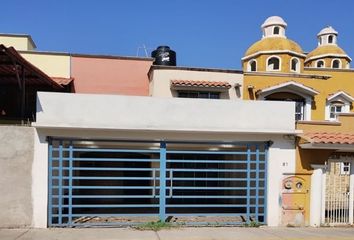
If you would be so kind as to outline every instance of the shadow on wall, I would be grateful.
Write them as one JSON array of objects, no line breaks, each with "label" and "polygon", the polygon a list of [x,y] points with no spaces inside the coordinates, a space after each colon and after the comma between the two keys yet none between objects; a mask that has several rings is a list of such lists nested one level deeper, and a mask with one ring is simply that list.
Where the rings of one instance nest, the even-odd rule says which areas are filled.
[{"label": "shadow on wall", "polygon": [[303,169],[306,171],[311,171],[313,170],[311,166],[311,164],[325,164],[329,157],[334,151],[335,150],[315,149],[302,149],[299,145],[299,138],[296,143],[298,147],[297,149],[299,158],[299,163],[302,165],[297,168],[298,169]]}]

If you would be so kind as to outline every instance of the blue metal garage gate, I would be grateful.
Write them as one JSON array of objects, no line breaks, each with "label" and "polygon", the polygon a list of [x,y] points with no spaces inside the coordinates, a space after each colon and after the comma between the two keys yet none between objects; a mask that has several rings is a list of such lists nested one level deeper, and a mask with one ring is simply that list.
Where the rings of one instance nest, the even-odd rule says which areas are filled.
[{"label": "blue metal garage gate", "polygon": [[113,140],[48,138],[49,144],[49,193],[48,226],[53,227],[128,225],[156,220],[166,220],[184,224],[246,224],[252,222],[266,224],[266,205],[267,153],[270,142],[182,142],[160,141],[131,141]]}]

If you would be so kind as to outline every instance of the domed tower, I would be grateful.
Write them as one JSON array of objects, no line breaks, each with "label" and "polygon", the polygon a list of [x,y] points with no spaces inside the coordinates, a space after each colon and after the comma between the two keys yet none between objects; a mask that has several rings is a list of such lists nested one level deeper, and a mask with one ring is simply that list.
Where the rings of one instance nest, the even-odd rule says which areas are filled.
[{"label": "domed tower", "polygon": [[281,17],[277,16],[272,16],[268,18],[267,18],[263,24],[262,23],[261,27],[263,31],[263,38],[270,37],[281,37],[286,38],[285,33],[285,29],[286,31],[287,24]]},{"label": "domed tower", "polygon": [[303,52],[300,46],[294,41],[287,39],[286,32],[287,23],[279,16],[271,16],[265,20],[265,21],[261,26],[263,34],[261,40],[253,44],[246,52],[242,60],[243,70],[246,72],[270,72],[295,73],[301,73],[303,70],[303,66],[306,55]]},{"label": "domed tower", "polygon": [[305,67],[324,68],[337,68],[341,69],[346,68],[350,68],[351,58],[346,54],[344,50],[340,48],[337,44],[337,39],[338,33],[335,29],[330,26],[327,26],[320,31],[317,35],[318,41],[318,47],[309,53],[306,58],[305,63]]}]

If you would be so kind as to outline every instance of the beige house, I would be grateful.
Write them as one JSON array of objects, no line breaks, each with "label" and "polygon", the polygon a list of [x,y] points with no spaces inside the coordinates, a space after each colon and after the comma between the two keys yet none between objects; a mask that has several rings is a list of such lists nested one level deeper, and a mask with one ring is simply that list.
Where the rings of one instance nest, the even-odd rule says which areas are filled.
[{"label": "beige house", "polygon": [[149,72],[150,88],[150,96],[159,97],[178,97],[197,98],[220,99],[242,100],[242,89],[243,75],[241,70],[229,70],[205,68],[169,66],[161,66],[153,65]]}]

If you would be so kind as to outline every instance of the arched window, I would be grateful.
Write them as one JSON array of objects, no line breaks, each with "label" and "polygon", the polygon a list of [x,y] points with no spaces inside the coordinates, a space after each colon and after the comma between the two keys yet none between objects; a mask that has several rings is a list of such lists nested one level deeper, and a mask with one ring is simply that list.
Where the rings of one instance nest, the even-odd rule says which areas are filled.
[{"label": "arched window", "polygon": [[274,27],[273,30],[273,35],[279,35],[280,30],[279,27]]},{"label": "arched window", "polygon": [[352,103],[354,102],[354,98],[346,93],[342,91],[339,91],[339,92],[332,94],[327,98],[325,112],[326,120],[337,120],[338,118],[338,114],[343,113],[349,113],[351,108]]},{"label": "arched window", "polygon": [[278,57],[272,56],[274,57],[270,57],[267,61],[267,70],[270,71],[276,71],[280,70],[280,59]]},{"label": "arched window", "polygon": [[336,59],[332,61],[332,68],[340,68],[340,60]]},{"label": "arched window", "polygon": [[328,43],[333,43],[333,35],[329,35],[328,38]]},{"label": "arched window", "polygon": [[316,67],[319,68],[324,68],[324,61],[322,60],[318,60],[316,63]]},{"label": "arched window", "polygon": [[250,60],[248,64],[248,71],[254,72],[257,71],[257,64],[256,60]]},{"label": "arched window", "polygon": [[276,101],[290,101],[295,102],[295,119],[296,121],[301,120],[305,120],[306,103],[306,99],[299,95],[294,93],[288,92],[275,92],[277,93],[273,93],[265,97],[265,100]]},{"label": "arched window", "polygon": [[291,71],[298,72],[299,72],[299,60],[296,58],[292,58],[291,61]]}]

